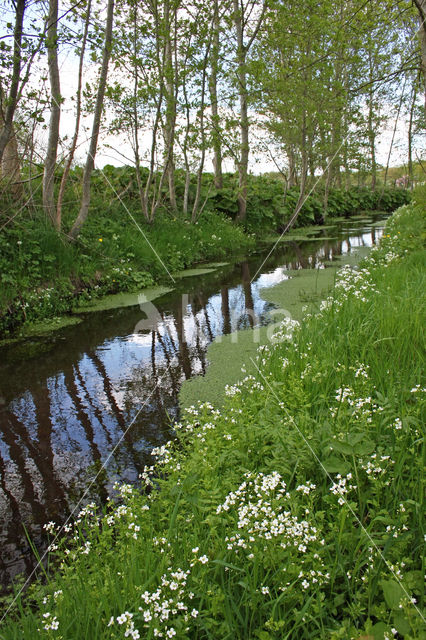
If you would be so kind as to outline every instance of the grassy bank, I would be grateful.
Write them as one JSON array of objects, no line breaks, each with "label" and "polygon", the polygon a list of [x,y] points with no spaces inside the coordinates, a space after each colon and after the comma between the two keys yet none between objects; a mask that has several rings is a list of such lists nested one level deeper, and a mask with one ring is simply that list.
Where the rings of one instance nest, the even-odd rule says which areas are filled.
[{"label": "grassy bank", "polygon": [[176,427],[177,441],[153,452],[154,465],[143,473],[141,492],[127,485],[117,488],[119,503],[111,501],[104,517],[90,504],[62,532],[49,523],[52,558],[61,563],[61,571],[32,587],[23,602],[18,598],[0,626],[0,638],[102,638],[253,639],[424,638],[423,609],[424,490],[423,471],[425,456],[422,427],[425,393],[422,383],[424,310],[425,236],[424,206],[410,205],[400,208],[389,221],[383,240],[359,270],[342,269],[333,295],[323,302],[321,311],[301,324],[287,320],[270,344],[262,347],[257,356],[256,374],[227,389],[225,408],[220,412],[207,405],[192,409],[192,420]]},{"label": "grassy bank", "polygon": [[[237,208],[238,185],[235,176],[227,174],[223,190],[216,192],[211,186],[211,176],[205,175],[203,190],[204,212],[194,225],[180,212],[161,207],[153,224],[145,223],[141,214],[134,169],[108,167],[95,173],[92,194],[91,211],[77,243],[70,244],[65,236],[77,212],[81,195],[80,170],[76,169],[71,177],[64,204],[63,232],[59,234],[52,227],[43,213],[37,181],[32,184],[33,194],[25,207],[13,202],[0,201],[0,337],[12,334],[23,324],[48,319],[69,312],[78,305],[114,293],[140,290],[155,284],[173,285],[171,274],[203,261],[218,261],[233,255],[246,253],[254,248],[255,239],[275,233],[292,215],[298,196],[297,189],[289,190],[284,198],[283,183],[278,178],[251,175],[248,196],[248,218],[244,229],[233,223]],[[335,190],[330,193],[328,215],[353,215],[364,209],[380,209],[390,211],[407,200],[409,192],[399,189],[372,192],[367,189],[352,189],[348,192]],[[297,224],[304,225],[322,221],[325,214],[320,194],[310,197],[301,210]],[[177,192],[179,203],[183,197],[183,182],[177,179]]]},{"label": "grassy bank", "polygon": [[0,335],[14,330],[24,323],[51,317],[71,311],[75,307],[108,294],[140,290],[158,283],[173,287],[173,273],[200,261],[215,260],[231,255],[250,251],[254,246],[254,239],[221,214],[206,214],[195,224],[167,217],[158,220],[153,226],[142,225],[140,232],[123,211],[113,218],[100,214],[89,221],[77,243],[71,245],[65,237],[55,232],[46,221],[38,218],[14,226],[0,233],[0,277],[2,285],[0,291]]}]

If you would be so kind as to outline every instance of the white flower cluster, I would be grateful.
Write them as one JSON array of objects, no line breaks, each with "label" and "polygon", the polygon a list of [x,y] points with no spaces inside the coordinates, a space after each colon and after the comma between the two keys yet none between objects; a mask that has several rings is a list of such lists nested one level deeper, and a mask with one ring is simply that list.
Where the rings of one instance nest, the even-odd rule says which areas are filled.
[{"label": "white flower cluster", "polygon": [[339,473],[336,477],[337,482],[334,482],[330,488],[331,493],[339,496],[338,501],[339,505],[343,505],[346,501],[345,496],[348,492],[357,488],[357,486],[351,483],[352,477],[352,473],[347,473],[346,477],[342,477]]},{"label": "white flower cluster", "polygon": [[[246,473],[246,479],[235,492],[229,493],[223,503],[217,507],[216,513],[229,512],[236,512],[238,533],[226,538],[227,549],[236,552],[241,548],[250,552],[253,546],[261,539],[266,544],[268,540],[279,539],[280,546],[284,549],[291,547],[302,553],[306,552],[311,542],[318,540],[318,532],[311,524],[292,515],[288,507],[290,496],[287,492],[285,483],[276,471],[268,475],[261,473],[255,475]],[[308,490],[313,489],[314,485],[309,484]]]},{"label": "white flower cluster", "polygon": [[[182,618],[185,624],[198,616],[198,612],[194,607],[191,611],[187,600],[192,600],[195,595],[191,592],[187,592],[186,586],[190,571],[184,571],[179,568],[173,572],[170,567],[167,573],[162,576],[160,586],[153,592],[145,591],[141,597],[145,606],[139,607],[145,627],[150,627],[153,631],[154,637],[163,638],[171,638],[176,635],[176,631],[173,625],[173,619]],[[188,625],[186,631],[190,630]]]},{"label": "white flower cluster", "polygon": [[[257,361],[258,365],[265,367],[271,354],[271,350],[269,346],[267,345],[260,345],[257,349]],[[241,371],[245,372],[245,366]]]},{"label": "white flower cluster", "polygon": [[308,481],[303,485],[299,485],[296,489],[296,491],[300,492],[306,495],[309,495],[312,491],[316,489],[316,485]]},{"label": "white flower cluster", "polygon": [[297,321],[287,317],[285,317],[281,323],[279,327],[274,333],[271,338],[271,342],[275,344],[283,342],[289,342],[293,341],[296,330],[300,328],[300,323]]},{"label": "white flower cluster", "polygon": [[378,292],[373,283],[371,274],[369,269],[365,267],[360,269],[355,269],[346,264],[337,273],[335,289],[338,293],[340,300],[347,299],[351,296],[364,302],[367,301],[369,295]]},{"label": "white flower cluster", "polygon": [[346,406],[351,412],[354,419],[358,420],[365,419],[367,423],[371,423],[373,419],[373,412],[381,409],[372,400],[371,396],[363,397],[357,397],[355,391],[350,387],[344,387],[336,390],[335,395],[335,399],[338,403],[337,406],[331,407],[330,411],[333,417],[337,415],[340,405]]},{"label": "white flower cluster", "polygon": [[76,524],[80,524],[81,523],[83,519],[90,518],[96,518],[96,511],[97,507],[95,503],[93,502],[92,502],[88,504],[82,509],[79,512],[76,520]]},{"label": "white flower cluster", "polygon": [[[133,614],[127,611],[115,618],[118,625],[124,625],[124,637],[129,637],[133,640],[139,640],[140,636],[139,631],[135,628],[135,624],[133,620]],[[107,626],[109,627],[115,624],[114,617],[111,618]]]},{"label": "white flower cluster", "polygon": [[51,630],[57,630],[59,626],[59,622],[56,616],[53,616],[50,612],[46,612],[42,614],[44,619],[44,623],[45,623],[43,628],[48,631]]},{"label": "white flower cluster", "polygon": [[256,379],[253,375],[248,375],[236,384],[232,385],[225,385],[225,396],[232,397],[242,392],[243,388],[247,392],[251,394],[257,390],[264,391],[264,386],[259,382]]},{"label": "white flower cluster", "polygon": [[[359,464],[360,468],[364,470],[369,478],[373,478],[384,474],[388,471],[387,467],[396,463],[387,455],[383,455],[379,456],[377,453],[373,453],[367,461],[360,459]],[[386,480],[385,484],[390,484],[390,480]]]},{"label": "white flower cluster", "polygon": [[121,484],[117,482],[113,486],[114,490],[118,491],[118,492],[123,499],[129,497],[133,495],[134,489],[132,485],[128,484],[125,483]]},{"label": "white flower cluster", "polygon": [[173,459],[172,453],[170,448],[172,445],[172,441],[169,441],[165,444],[160,447],[156,447],[152,449],[151,454],[153,457],[157,457],[157,463],[165,466],[171,463]]}]

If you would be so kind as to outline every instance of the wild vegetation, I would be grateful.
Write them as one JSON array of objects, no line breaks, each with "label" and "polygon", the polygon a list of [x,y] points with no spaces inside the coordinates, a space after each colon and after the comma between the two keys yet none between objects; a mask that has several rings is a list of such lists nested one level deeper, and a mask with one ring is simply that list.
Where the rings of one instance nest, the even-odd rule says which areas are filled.
[{"label": "wild vegetation", "polygon": [[118,486],[103,515],[91,503],[62,528],[51,522],[46,527],[51,539],[51,566],[61,569],[45,571],[46,585],[36,584],[8,610],[0,632],[2,638],[32,638],[39,634],[54,638],[260,638],[420,638],[424,634],[422,561],[424,546],[424,509],[422,415],[425,405],[421,353],[424,346],[424,257],[425,219],[423,203],[402,206],[388,222],[384,237],[358,269],[344,268],[340,272],[333,295],[323,302],[317,313],[306,316],[302,324],[286,319],[269,345],[260,347],[256,361],[257,373],[226,389],[225,407],[220,411],[208,404],[188,409],[189,420],[176,425],[176,440],[152,452],[153,464],[141,474],[141,489],[127,485]]},{"label": "wild vegetation", "polygon": [[[136,2],[132,0],[39,1],[6,2],[0,13],[0,234],[1,258],[0,331],[11,331],[27,319],[44,318],[70,309],[79,297],[140,287],[159,280],[158,259],[137,238],[132,224],[136,222],[156,248],[169,272],[201,259],[221,258],[230,248],[247,250],[253,243],[219,216],[214,223],[211,212],[222,212],[251,231],[281,229],[290,221],[318,221],[340,209],[338,215],[378,207],[389,211],[403,201],[386,190],[396,182],[389,167],[399,125],[406,122],[406,164],[402,186],[411,186],[424,174],[420,143],[423,126],[424,3],[366,3],[360,0],[319,3],[242,0]],[[386,164],[379,166],[377,146],[381,132],[395,123]],[[269,161],[276,170],[276,176],[252,176],[255,163]],[[108,154],[125,167],[94,168],[100,146],[104,165]]]},{"label": "wild vegetation", "polygon": [[[426,52],[426,2],[343,0],[214,0],[208,4],[199,0],[7,0],[0,9],[0,334],[10,336],[26,322],[54,317],[98,296],[172,282],[174,273],[199,261],[228,259],[231,254],[251,251],[259,239],[274,241],[293,225],[323,224],[330,216],[349,216],[368,210],[396,211],[382,240],[359,270],[342,269],[333,296],[300,325],[295,320],[284,323],[272,342],[258,351],[255,372],[227,389],[224,410],[206,404],[188,409],[189,419],[175,426],[176,440],[152,452],[154,463],[141,475],[141,487],[119,486],[102,513],[91,503],[63,526],[49,522],[50,556],[43,578],[6,606],[0,628],[0,638],[104,638],[255,639],[421,638],[424,633],[423,493],[422,382],[424,275],[424,197],[411,189],[425,178],[420,139],[425,128]],[[396,174],[391,166],[396,146],[406,159],[403,170]],[[379,140],[387,130],[388,158],[379,157]],[[275,173],[252,175],[268,160]]]},{"label": "wild vegetation", "polygon": [[[251,251],[255,245],[253,231],[258,238],[284,228],[291,219],[298,196],[297,188],[284,193],[283,182],[278,177],[250,176],[248,184],[248,204],[246,228],[233,224],[238,211],[237,180],[233,174],[223,176],[224,186],[219,192],[212,188],[212,176],[204,176],[203,194],[207,204],[195,225],[177,212],[173,215],[166,209],[158,213],[153,224],[141,220],[138,210],[137,184],[132,168],[106,167],[103,172],[93,175],[92,202],[97,210],[84,227],[76,243],[70,243],[49,224],[37,202],[26,216],[5,227],[0,235],[0,334],[7,335],[26,322],[46,319],[69,312],[83,302],[111,293],[139,290],[160,282],[172,283],[173,273],[201,261],[222,259]],[[351,215],[363,210],[379,209],[390,212],[410,197],[404,189],[384,189],[373,192],[368,188],[347,190],[332,190],[329,195],[328,215]],[[323,222],[325,215],[321,195],[308,198],[302,207],[296,223],[300,225]],[[75,181],[74,189],[66,192],[64,201],[68,212],[63,221],[72,220],[79,191],[79,170],[69,174]],[[176,187],[179,197],[185,184],[176,180]],[[124,188],[126,195],[117,198]]]}]

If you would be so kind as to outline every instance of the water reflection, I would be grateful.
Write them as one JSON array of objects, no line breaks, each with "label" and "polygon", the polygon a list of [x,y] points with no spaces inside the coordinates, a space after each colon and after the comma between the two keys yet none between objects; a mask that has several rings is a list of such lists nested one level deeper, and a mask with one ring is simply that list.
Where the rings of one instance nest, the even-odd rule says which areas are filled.
[{"label": "water reflection", "polygon": [[[36,546],[41,549],[44,544],[42,525],[52,519],[60,522],[95,478],[88,497],[103,501],[114,480],[135,481],[138,473],[149,460],[151,449],[170,437],[170,420],[178,415],[177,397],[182,380],[206,372],[206,347],[217,336],[268,322],[268,312],[272,306],[261,298],[261,289],[288,278],[290,270],[316,268],[359,247],[372,246],[382,231],[372,226],[368,231],[342,232],[337,239],[303,243],[285,242],[263,268],[263,272],[251,283],[252,276],[262,262],[262,255],[198,278],[185,279],[175,291],[155,301],[158,313],[151,330],[135,331],[141,319],[141,311],[134,307],[87,315],[82,324],[15,346],[3,347],[0,351],[0,506],[1,533],[0,580],[5,586],[16,572],[31,570],[33,561],[22,525],[26,526]],[[97,473],[111,454],[105,474]]]}]

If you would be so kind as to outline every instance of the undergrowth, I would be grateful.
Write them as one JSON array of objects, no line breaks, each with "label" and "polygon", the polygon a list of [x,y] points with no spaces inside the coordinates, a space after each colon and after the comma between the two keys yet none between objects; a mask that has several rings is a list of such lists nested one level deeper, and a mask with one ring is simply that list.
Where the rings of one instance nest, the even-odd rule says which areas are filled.
[{"label": "undergrowth", "polygon": [[425,395],[423,372],[424,342],[424,206],[412,204],[399,209],[388,222],[383,239],[358,269],[342,268],[333,296],[323,302],[317,314],[306,317],[302,325],[287,318],[269,345],[260,348],[256,362],[257,373],[226,389],[226,407],[220,411],[207,404],[187,409],[190,419],[176,426],[176,440],[152,452],[154,463],[141,475],[141,489],[124,484],[116,489],[118,498],[110,501],[103,515],[90,504],[64,529],[50,522],[51,555],[62,568],[46,577],[47,584],[36,583],[8,610],[0,631],[3,640],[41,637],[69,639],[174,638],[181,640],[387,639],[424,637],[424,443],[423,434]]},{"label": "undergrowth", "polygon": [[[4,193],[0,201],[0,336],[9,336],[25,323],[43,320],[69,312],[79,303],[113,293],[138,290],[160,283],[171,284],[170,274],[202,261],[217,260],[248,252],[254,248],[255,240],[284,228],[292,216],[299,196],[297,187],[285,192],[282,180],[269,176],[249,176],[246,224],[244,228],[233,223],[237,210],[238,185],[234,174],[225,174],[223,190],[217,191],[212,186],[212,175],[204,175],[203,196],[204,210],[194,225],[181,212],[168,209],[165,204],[161,206],[153,224],[146,223],[141,213],[135,173],[133,168],[107,166],[101,171],[94,171],[90,212],[77,243],[70,243],[66,235],[77,213],[81,195],[81,169],[77,168],[72,172],[64,202],[63,230],[58,234],[43,213],[40,184],[32,180],[26,206],[8,201]],[[370,189],[353,187],[347,191],[335,189],[330,192],[327,214],[323,211],[323,196],[315,193],[306,200],[296,220],[296,226],[322,222],[326,216],[348,216],[367,210],[391,211],[409,199],[409,193],[402,189],[379,189],[374,193]],[[183,177],[177,172],[177,196],[180,204],[183,198]]]}]

